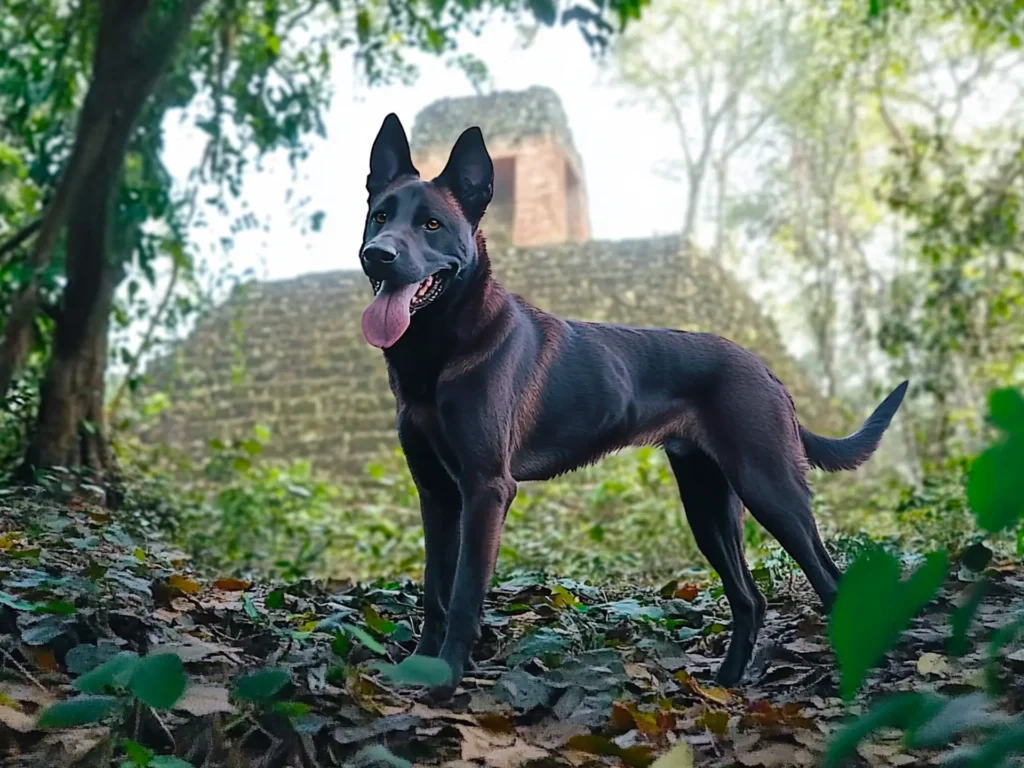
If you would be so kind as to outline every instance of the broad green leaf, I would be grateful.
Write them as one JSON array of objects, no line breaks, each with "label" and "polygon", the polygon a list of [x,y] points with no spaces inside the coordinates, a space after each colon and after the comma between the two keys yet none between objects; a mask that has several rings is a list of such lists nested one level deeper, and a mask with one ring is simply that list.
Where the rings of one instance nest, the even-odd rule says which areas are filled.
[{"label": "broad green leaf", "polygon": [[377,744],[365,747],[358,752],[352,759],[353,764],[360,765],[374,765],[381,764],[389,766],[392,768],[413,768],[412,763],[393,754],[383,745]]},{"label": "broad green leaf", "polygon": [[522,636],[510,647],[506,657],[509,668],[515,667],[534,658],[538,658],[546,662],[560,660],[567,652],[571,644],[571,636],[564,632],[560,632],[548,627],[541,627]]},{"label": "broad green leaf", "polygon": [[994,389],[989,395],[989,415],[992,423],[1006,433],[1012,434],[1024,431],[1024,395],[1021,391],[1013,388]]},{"label": "broad green leaf", "polygon": [[955,759],[943,761],[944,768],[983,768],[989,766],[1002,766],[1007,764],[1005,759],[1011,755],[1018,755],[1024,752],[1024,722],[1018,720],[1014,725],[1003,729],[997,734],[988,739],[975,748],[965,749],[958,753]]},{"label": "broad green leaf", "polygon": [[535,17],[546,26],[552,26],[557,19],[557,9],[554,0],[528,0],[529,7]]},{"label": "broad green leaf", "polygon": [[154,753],[143,745],[131,740],[127,739],[122,742],[125,753],[133,765],[145,767],[149,765],[154,755]]},{"label": "broad green leaf", "polygon": [[988,688],[991,693],[995,693],[999,685],[996,670],[995,661],[1004,646],[1014,641],[1024,629],[1024,616],[1019,615],[1014,619],[1001,627],[990,637],[987,648],[987,656],[985,670]]},{"label": "broad green leaf", "polygon": [[78,678],[73,683],[73,687],[80,691],[88,693],[99,693],[108,687],[127,687],[139,661],[138,655],[130,651],[121,651],[111,659]]},{"label": "broad green leaf", "polygon": [[396,665],[378,662],[373,666],[392,682],[402,684],[433,686],[439,686],[449,682],[451,675],[451,670],[447,662],[438,658],[416,655],[412,655],[403,660],[400,664]]},{"label": "broad green leaf", "polygon": [[194,768],[193,764],[180,758],[173,756],[156,755],[148,764],[148,768]]},{"label": "broad green leaf", "polygon": [[340,626],[343,631],[359,640],[366,647],[373,652],[381,655],[386,654],[386,649],[376,640],[364,630],[357,626],[341,622]]},{"label": "broad green leaf", "polygon": [[902,692],[884,698],[869,709],[864,715],[854,718],[838,731],[829,743],[824,762],[825,768],[842,765],[844,760],[853,754],[860,742],[876,730],[885,727],[892,727],[904,730],[926,721],[943,707],[944,700],[937,695],[914,692]]},{"label": "broad green leaf", "polygon": [[284,594],[282,590],[278,589],[268,593],[264,601],[265,606],[269,609],[278,609],[282,607],[284,603]]},{"label": "broad green leaf", "polygon": [[69,700],[60,702],[49,707],[41,714],[36,725],[41,728],[67,728],[97,722],[103,719],[118,703],[118,698],[111,696],[96,696],[84,695]]},{"label": "broad green leaf", "polygon": [[273,706],[273,710],[291,717],[299,717],[308,714],[310,710],[310,705],[303,702],[293,701],[276,701]]},{"label": "broad green leaf", "polygon": [[371,629],[381,634],[390,636],[397,628],[397,624],[380,616],[375,607],[371,605],[367,605],[364,610],[364,615],[367,626]]},{"label": "broad green leaf", "polygon": [[34,646],[43,645],[64,634],[68,627],[67,621],[62,617],[51,615],[33,624],[22,631],[21,638],[25,644]]},{"label": "broad green leaf", "polygon": [[337,632],[334,636],[331,645],[332,652],[342,658],[346,657],[351,646],[351,642],[346,634],[342,632]]},{"label": "broad green leaf", "polygon": [[236,682],[233,692],[237,698],[258,703],[269,702],[290,682],[290,676],[286,670],[275,668],[268,668],[243,676]]},{"label": "broad green leaf", "polygon": [[960,656],[966,653],[968,649],[968,641],[967,634],[978,609],[988,590],[989,583],[987,579],[982,579],[971,585],[967,597],[952,613],[950,617],[951,633],[948,643],[948,650],[951,655]]},{"label": "broad green leaf", "polygon": [[158,709],[170,709],[181,697],[187,685],[187,677],[180,658],[174,653],[161,653],[146,656],[139,661],[129,683],[130,690],[141,702]]},{"label": "broad green leaf", "polygon": [[908,747],[912,749],[936,749],[946,746],[953,739],[963,734],[994,730],[1009,727],[1013,722],[1013,717],[993,710],[996,704],[988,695],[979,692],[952,698],[947,701],[927,719],[919,722],[907,732],[906,739]]},{"label": "broad green leaf", "polygon": [[6,592],[0,592],[0,604],[6,605],[16,610],[32,612],[38,608],[37,604],[20,599]]},{"label": "broad green leaf", "polygon": [[967,497],[980,529],[991,533],[996,533],[1015,526],[1024,513],[1024,474],[1019,469],[1024,466],[1024,396],[1016,389],[1009,388],[993,391],[990,395],[990,420],[1006,434],[1005,438],[991,446],[973,461],[968,474]]},{"label": "broad green leaf", "polygon": [[257,621],[261,618],[258,610],[251,599],[248,595],[243,595],[243,609],[247,616],[253,621]]},{"label": "broad green leaf", "polygon": [[61,615],[70,615],[76,612],[75,606],[70,602],[63,600],[52,600],[35,608],[35,613]]},{"label": "broad green leaf", "polygon": [[[843,575],[838,594],[829,622],[829,633],[840,670],[842,697],[848,700],[852,698],[870,670],[894,646],[902,632],[921,608],[930,601],[941,585],[948,563],[945,551],[929,553],[924,562],[905,582],[900,580],[900,565],[896,558],[877,547],[862,553]],[[879,595],[886,595],[888,599],[880,600]]]}]

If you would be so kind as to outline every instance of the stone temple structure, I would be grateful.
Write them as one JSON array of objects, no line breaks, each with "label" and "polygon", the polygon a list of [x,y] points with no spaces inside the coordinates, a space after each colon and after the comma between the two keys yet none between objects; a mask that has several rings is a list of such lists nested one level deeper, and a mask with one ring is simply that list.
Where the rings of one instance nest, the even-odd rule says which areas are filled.
[{"label": "stone temple structure", "polygon": [[[479,124],[495,163],[494,200],[482,224],[497,279],[543,309],[581,319],[710,331],[730,338],[760,354],[792,391],[802,421],[809,427],[831,432],[836,425],[822,396],[788,354],[775,327],[731,273],[712,260],[685,248],[678,237],[613,241],[591,241],[584,172],[560,100],[552,90],[536,86],[527,90],[437,101],[419,113],[410,132],[414,161],[424,178],[433,178],[442,168],[460,131]],[[366,462],[397,445],[394,404],[381,353],[364,342],[359,317],[372,295],[367,279],[356,269],[307,275],[288,280],[248,284],[237,289],[225,303],[199,321],[191,336],[148,369],[153,386],[169,394],[172,405],[142,437],[199,454],[210,439],[248,436],[256,422],[272,428],[268,455],[291,459],[305,458],[332,480],[347,481],[363,475]]]}]

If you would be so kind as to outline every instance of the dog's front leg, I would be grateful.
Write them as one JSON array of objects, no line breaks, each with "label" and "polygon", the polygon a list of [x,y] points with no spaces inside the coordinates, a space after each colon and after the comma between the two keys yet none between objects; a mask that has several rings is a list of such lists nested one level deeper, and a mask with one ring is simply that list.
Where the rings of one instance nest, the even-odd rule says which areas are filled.
[{"label": "dog's front leg", "polygon": [[448,472],[426,434],[408,419],[402,417],[399,421],[399,437],[407,463],[419,496],[426,554],[424,574],[424,622],[414,654],[437,657],[444,639],[447,620],[446,614],[451,595],[459,549],[459,519],[461,504],[457,485]]},{"label": "dog's front leg", "polygon": [[504,520],[516,493],[516,483],[508,474],[487,476],[473,476],[460,482],[463,505],[459,555],[448,613],[447,633],[439,656],[448,663],[451,670],[449,683],[436,689],[433,693],[439,698],[449,698],[462,678],[474,645],[479,638],[483,601],[494,572]]}]

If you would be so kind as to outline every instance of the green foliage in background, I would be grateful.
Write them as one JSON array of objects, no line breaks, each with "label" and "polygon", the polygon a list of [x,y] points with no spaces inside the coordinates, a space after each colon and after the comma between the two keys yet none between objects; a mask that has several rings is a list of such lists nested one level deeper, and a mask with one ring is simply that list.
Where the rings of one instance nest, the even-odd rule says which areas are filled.
[{"label": "green foliage in background", "polygon": [[[370,465],[365,483],[335,486],[317,477],[307,462],[283,462],[269,457],[273,435],[258,426],[251,438],[228,443],[213,441],[205,459],[197,465],[166,451],[125,444],[122,457],[131,477],[128,505],[151,530],[160,530],[212,568],[266,574],[291,580],[311,575],[361,579],[406,575],[421,578],[424,559],[418,497],[400,450]],[[692,567],[707,567],[693,540],[668,462],[660,450],[642,449],[611,456],[596,466],[544,483],[523,483],[509,513],[499,556],[499,569],[540,571],[578,578],[658,581]],[[928,477],[920,487],[884,474],[871,479],[815,473],[815,515],[839,558],[853,557],[867,541],[880,541],[892,550],[925,551],[933,547],[957,551],[979,539],[979,532],[965,501],[962,466]],[[774,579],[790,580],[796,565],[748,514],[745,524],[745,544],[758,580],[769,589]],[[1016,542],[1004,535],[998,545],[1011,552]]]},{"label": "green foliage in background", "polygon": [[[881,727],[895,727],[903,730],[908,748],[944,748],[965,734],[981,735],[978,743],[962,745],[947,765],[985,767],[1004,764],[1010,756],[1024,753],[1024,719],[1009,722],[994,710],[1000,691],[993,665],[1002,647],[1019,635],[1022,619],[1013,619],[989,639],[989,679],[986,691],[957,696],[918,692],[884,697],[835,736],[825,764],[835,767],[854,752],[859,742]],[[924,564],[903,582],[899,581],[900,563],[892,554],[873,549],[859,556],[843,575],[836,604],[830,618],[830,634],[840,670],[842,696],[849,701],[924,605],[933,599],[941,586],[947,565],[947,553],[942,549],[927,554]],[[1001,435],[970,464],[967,496],[980,529],[990,534],[1021,528],[1024,510],[1024,397],[1017,389],[999,389],[990,394],[989,421]],[[950,653],[962,656],[968,649],[966,632],[984,597],[985,576],[974,587],[974,596],[956,609],[951,620]],[[964,558],[965,565],[982,572],[992,553],[979,543]],[[879,600],[879,594],[889,595],[889,599]]]}]

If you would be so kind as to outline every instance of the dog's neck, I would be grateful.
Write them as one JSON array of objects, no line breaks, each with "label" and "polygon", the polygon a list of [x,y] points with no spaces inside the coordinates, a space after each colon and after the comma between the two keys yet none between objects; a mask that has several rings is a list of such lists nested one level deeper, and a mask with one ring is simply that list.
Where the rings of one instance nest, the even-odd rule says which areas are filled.
[{"label": "dog's neck", "polygon": [[448,300],[428,307],[414,317],[409,329],[397,344],[384,352],[393,389],[401,401],[433,401],[437,381],[443,368],[461,354],[475,346],[508,309],[510,296],[503,286],[493,277],[485,237],[478,229],[475,236],[476,258],[471,272]]},{"label": "dog's neck", "polygon": [[455,330],[460,344],[472,343],[474,336],[492,323],[503,310],[508,299],[508,293],[504,288],[493,276],[485,237],[482,231],[478,229],[475,234],[477,256],[475,268],[463,290],[463,294],[454,308],[456,315]]}]

